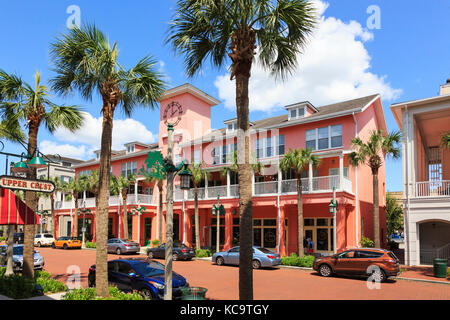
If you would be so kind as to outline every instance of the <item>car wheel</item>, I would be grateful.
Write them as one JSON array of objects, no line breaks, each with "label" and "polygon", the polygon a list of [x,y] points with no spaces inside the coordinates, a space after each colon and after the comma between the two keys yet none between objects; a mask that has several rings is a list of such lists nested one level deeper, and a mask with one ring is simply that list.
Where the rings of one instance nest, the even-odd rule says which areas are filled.
[{"label": "car wheel", "polygon": [[178,255],[174,253],[172,256],[173,261],[179,260],[178,259]]},{"label": "car wheel", "polygon": [[379,281],[381,283],[386,281],[387,279],[386,273],[381,268],[377,267],[375,267],[371,275],[372,275],[374,280],[377,281]]},{"label": "car wheel", "polygon": [[54,243],[53,242],[51,246],[54,250],[56,247]]},{"label": "car wheel", "polygon": [[216,264],[220,266],[224,265],[224,259],[221,257],[217,257],[216,262]]},{"label": "car wheel", "polygon": [[117,248],[116,253],[118,255],[122,254],[121,253],[121,252],[120,248]]},{"label": "car wheel", "polygon": [[150,289],[145,288],[141,290],[140,289],[140,293],[144,299],[149,300],[153,300],[155,299],[153,295],[153,294]]},{"label": "car wheel", "polygon": [[324,277],[329,277],[332,273],[331,267],[326,264],[322,264],[319,268],[319,274]]},{"label": "car wheel", "polygon": [[68,248],[67,244],[64,244],[63,247],[63,249],[67,250]]},{"label": "car wheel", "polygon": [[153,255],[154,257],[153,252],[149,251],[148,253],[148,257],[149,259],[153,259]]},{"label": "car wheel", "polygon": [[253,269],[258,269],[262,266],[261,265],[260,261],[256,260],[254,260],[253,259],[252,264]]}]

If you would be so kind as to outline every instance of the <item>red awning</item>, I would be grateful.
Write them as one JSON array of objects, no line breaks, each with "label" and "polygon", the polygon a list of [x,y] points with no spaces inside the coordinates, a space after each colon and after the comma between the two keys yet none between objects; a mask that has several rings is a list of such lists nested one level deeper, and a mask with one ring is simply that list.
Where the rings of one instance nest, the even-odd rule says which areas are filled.
[{"label": "red awning", "polygon": [[39,216],[34,213],[21,199],[14,194],[11,190],[7,189],[0,188],[0,225],[22,225],[39,224]]}]

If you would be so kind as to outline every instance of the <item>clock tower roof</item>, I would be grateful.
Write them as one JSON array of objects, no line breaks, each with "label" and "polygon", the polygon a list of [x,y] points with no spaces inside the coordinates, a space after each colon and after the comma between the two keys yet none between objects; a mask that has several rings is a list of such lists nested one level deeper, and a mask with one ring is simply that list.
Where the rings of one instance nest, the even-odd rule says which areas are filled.
[{"label": "clock tower roof", "polygon": [[188,83],[182,85],[168,90],[163,93],[160,99],[160,101],[166,100],[176,96],[178,96],[184,93],[189,93],[201,100],[202,100],[211,106],[219,105],[220,101],[192,85]]}]

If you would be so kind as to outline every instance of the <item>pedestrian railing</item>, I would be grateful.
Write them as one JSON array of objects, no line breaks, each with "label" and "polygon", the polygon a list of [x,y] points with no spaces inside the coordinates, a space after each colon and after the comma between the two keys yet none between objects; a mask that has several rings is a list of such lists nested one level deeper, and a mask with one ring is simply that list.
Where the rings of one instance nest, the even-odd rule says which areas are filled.
[{"label": "pedestrian railing", "polygon": [[415,193],[416,197],[449,197],[450,195],[450,180],[441,180],[439,181],[434,181],[416,182],[416,188]]}]

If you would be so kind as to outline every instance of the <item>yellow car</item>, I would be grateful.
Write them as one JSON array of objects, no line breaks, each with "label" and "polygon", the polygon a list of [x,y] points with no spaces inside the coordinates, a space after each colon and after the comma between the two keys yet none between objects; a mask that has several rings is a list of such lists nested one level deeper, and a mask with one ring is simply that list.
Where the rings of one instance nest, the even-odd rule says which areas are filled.
[{"label": "yellow car", "polygon": [[61,248],[65,249],[74,248],[81,249],[82,245],[81,241],[75,238],[69,237],[60,237],[52,243],[52,248]]}]

